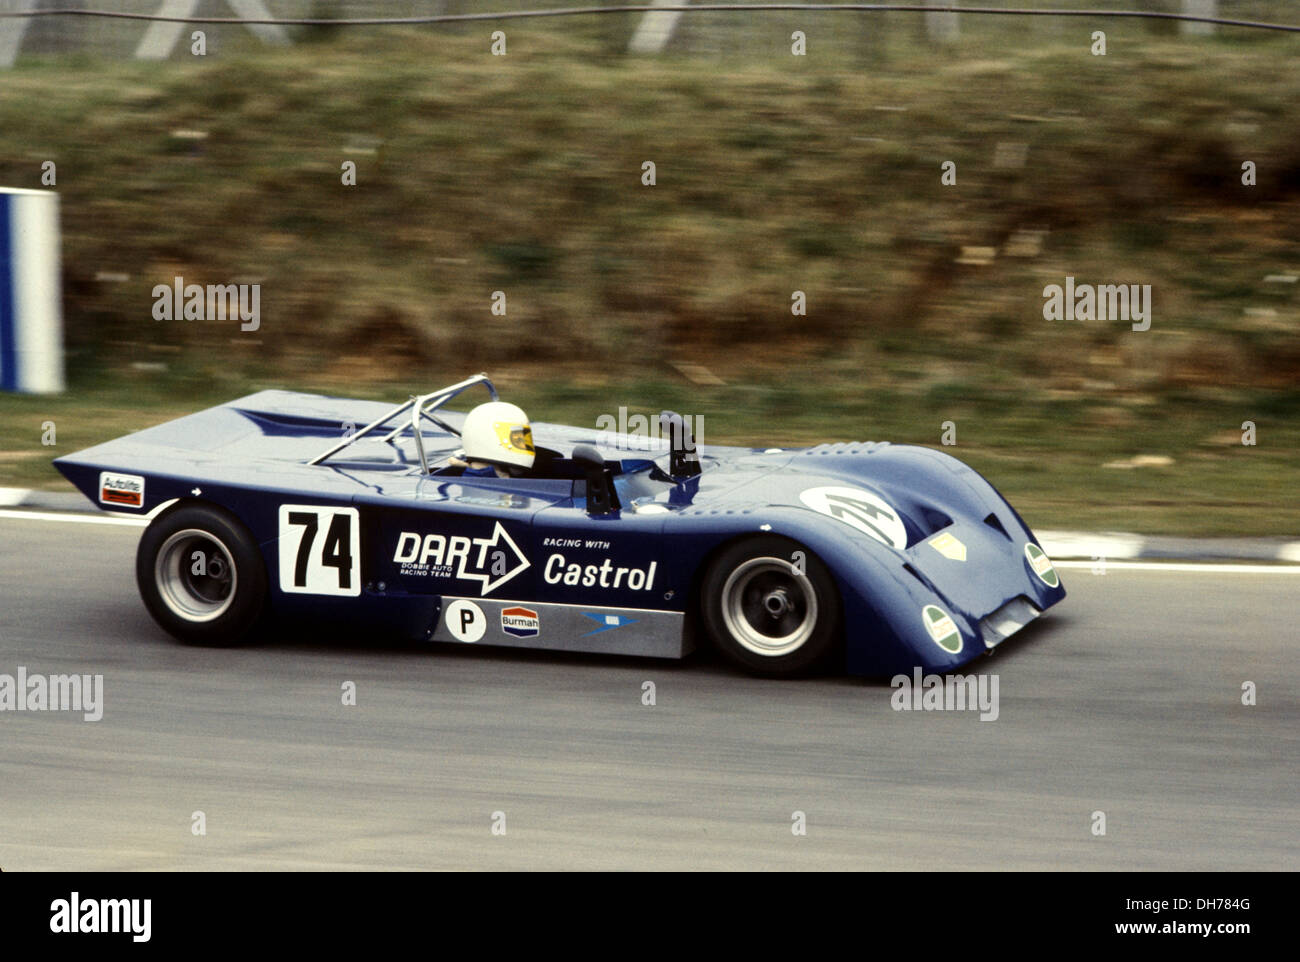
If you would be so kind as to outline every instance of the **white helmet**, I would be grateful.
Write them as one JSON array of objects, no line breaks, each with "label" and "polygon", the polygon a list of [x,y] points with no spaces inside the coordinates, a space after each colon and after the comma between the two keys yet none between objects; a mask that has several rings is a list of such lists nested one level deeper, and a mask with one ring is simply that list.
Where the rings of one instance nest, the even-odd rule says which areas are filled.
[{"label": "white helmet", "polygon": [[531,468],[536,458],[530,423],[525,412],[519,406],[505,402],[495,401],[478,405],[466,415],[462,429],[462,443],[466,460]]}]

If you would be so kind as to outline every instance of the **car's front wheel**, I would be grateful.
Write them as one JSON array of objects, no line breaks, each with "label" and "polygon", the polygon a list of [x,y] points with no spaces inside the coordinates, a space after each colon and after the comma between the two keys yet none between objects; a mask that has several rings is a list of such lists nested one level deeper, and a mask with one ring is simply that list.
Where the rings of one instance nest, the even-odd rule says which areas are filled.
[{"label": "car's front wheel", "polygon": [[234,645],[249,639],[263,616],[267,598],[267,577],[261,553],[248,530],[229,513],[208,505],[189,504],[172,509],[153,521],[140,540],[136,563],[137,582],[146,607],[161,626],[178,639],[191,644]]},{"label": "car's front wheel", "polygon": [[792,540],[776,536],[747,538],[726,548],[710,565],[701,587],[700,601],[702,620],[716,647],[730,660],[753,673],[771,676],[800,675],[825,666],[839,649],[841,638],[839,598],[830,572],[813,553]]}]

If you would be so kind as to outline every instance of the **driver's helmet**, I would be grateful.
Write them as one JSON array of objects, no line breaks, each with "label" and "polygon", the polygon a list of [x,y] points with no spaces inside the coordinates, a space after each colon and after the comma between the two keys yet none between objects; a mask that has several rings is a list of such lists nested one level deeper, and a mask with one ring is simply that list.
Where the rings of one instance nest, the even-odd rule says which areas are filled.
[{"label": "driver's helmet", "polygon": [[486,462],[491,464],[517,466],[529,469],[534,465],[535,453],[530,423],[525,412],[519,406],[505,402],[495,401],[478,405],[466,415],[462,429],[462,442],[465,460]]}]

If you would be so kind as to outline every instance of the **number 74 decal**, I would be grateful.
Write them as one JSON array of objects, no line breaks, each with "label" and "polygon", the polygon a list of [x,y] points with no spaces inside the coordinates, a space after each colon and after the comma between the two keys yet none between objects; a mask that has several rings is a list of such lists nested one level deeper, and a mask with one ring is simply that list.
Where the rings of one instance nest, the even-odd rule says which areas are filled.
[{"label": "number 74 decal", "polygon": [[279,570],[280,588],[282,592],[346,596],[360,596],[360,580],[359,515],[357,509],[316,505],[300,505],[284,504],[279,507]]}]

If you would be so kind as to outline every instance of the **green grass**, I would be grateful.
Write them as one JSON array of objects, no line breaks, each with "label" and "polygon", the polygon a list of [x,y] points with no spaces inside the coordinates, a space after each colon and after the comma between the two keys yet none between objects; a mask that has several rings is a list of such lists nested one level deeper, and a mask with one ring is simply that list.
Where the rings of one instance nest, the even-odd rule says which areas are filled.
[{"label": "green grass", "polygon": [[[74,390],[61,399],[0,397],[0,485],[54,485],[47,458],[268,385],[393,398],[486,369],[537,419],[589,423],[621,406],[705,415],[706,441],[791,444],[862,437],[938,445],[943,421],[957,423],[955,453],[988,475],[1033,524],[1195,534],[1300,534],[1294,486],[1300,363],[1300,285],[1264,281],[1300,271],[1299,59],[1290,38],[1189,41],[1112,23],[1108,57],[1091,57],[1070,31],[1024,37],[979,27],[940,57],[895,33],[865,52],[837,48],[803,59],[745,49],[705,56],[619,57],[619,32],[511,27],[509,56],[492,58],[478,33],[336,32],[310,44],[155,64],[52,59],[20,62],[0,90],[0,184],[36,188],[43,160],[57,162],[64,232],[65,312]],[[1044,322],[1042,288],[1070,274],[1082,282],[1152,284],[1155,320],[1146,334],[1118,322]],[[236,322],[154,322],[151,290],[180,274],[190,283],[260,282],[262,330],[242,335]],[[1113,469],[1102,465],[1145,453],[1172,457],[1171,467]],[[702,387],[681,376],[679,362],[702,364],[726,383]],[[1259,445],[1232,443],[1246,419],[1258,423]],[[43,420],[56,420],[58,448],[39,445]],[[1241,161],[1257,163],[1258,187],[1240,185]],[[358,187],[341,185],[340,164],[358,163]],[[808,316],[790,315],[793,290],[807,293]],[[957,163],[957,187],[940,185],[940,164]],[[657,186],[641,186],[643,161],[657,164]],[[506,317],[488,310],[495,290],[508,295]],[[994,248],[993,259],[962,257],[966,248]],[[994,164],[1023,152],[1024,167]]]},{"label": "green grass", "polygon": [[[527,367],[504,371],[496,380],[504,396],[523,405],[534,419],[596,426],[598,417],[626,408],[650,416],[667,407],[702,419],[701,440],[707,443],[806,445],[829,440],[886,440],[939,447],[972,465],[1001,489],[1031,525],[1194,535],[1293,535],[1300,530],[1300,502],[1293,496],[1299,403],[1293,395],[1259,395],[1251,411],[1258,426],[1258,445],[1242,446],[1237,403],[1171,402],[1168,407],[1130,409],[1072,400],[1048,402],[1039,411],[1016,407],[1014,393],[1008,389],[1004,403],[966,388],[924,396],[823,389],[819,364],[806,363],[779,387],[762,381],[703,387],[655,378],[559,380]],[[0,486],[68,489],[49,463],[51,458],[270,386],[393,400],[460,377],[466,370],[445,367],[431,371],[427,381],[378,386],[326,380],[228,378],[216,381],[152,373],[76,385],[67,395],[54,398],[8,397],[0,401],[0,417],[8,428],[0,454]],[[1105,463],[1130,460],[1134,455],[1164,455],[1174,460],[1168,467],[1106,468]],[[956,424],[956,445],[941,446],[944,421]],[[46,421],[55,422],[57,446],[41,445]]]}]

